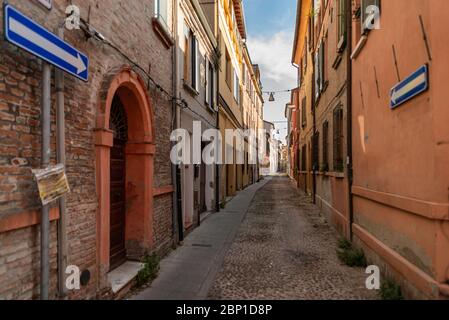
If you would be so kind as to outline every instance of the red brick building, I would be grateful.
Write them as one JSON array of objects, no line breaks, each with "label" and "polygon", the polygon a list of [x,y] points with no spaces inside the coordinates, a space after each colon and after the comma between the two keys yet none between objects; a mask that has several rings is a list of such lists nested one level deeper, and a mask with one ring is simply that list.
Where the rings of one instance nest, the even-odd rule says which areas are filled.
[{"label": "red brick building", "polygon": [[[71,191],[67,198],[67,218],[68,264],[90,272],[90,281],[79,290],[69,294],[74,298],[92,298],[108,293],[110,286],[106,276],[112,269],[128,259],[138,259],[148,252],[166,253],[173,244],[172,194],[173,190],[170,157],[170,136],[172,125],[172,73],[171,5],[154,7],[155,1],[97,1],[81,0],[73,3],[80,8],[81,18],[97,31],[97,35],[80,30],[65,31],[65,40],[90,57],[89,81],[85,83],[70,76],[65,76],[65,97],[67,172]],[[39,297],[40,251],[40,202],[31,169],[40,167],[41,151],[40,111],[42,63],[39,59],[4,41],[2,26],[0,47],[0,299],[28,299]],[[13,0],[9,3],[53,32],[64,20],[67,2],[54,1],[52,10],[48,10],[36,1]],[[50,278],[51,282],[50,297],[57,297],[57,285],[57,224],[60,214],[56,205],[51,208]],[[56,162],[55,113],[55,88],[52,84],[52,163]],[[3,16],[0,23],[3,27]]]}]

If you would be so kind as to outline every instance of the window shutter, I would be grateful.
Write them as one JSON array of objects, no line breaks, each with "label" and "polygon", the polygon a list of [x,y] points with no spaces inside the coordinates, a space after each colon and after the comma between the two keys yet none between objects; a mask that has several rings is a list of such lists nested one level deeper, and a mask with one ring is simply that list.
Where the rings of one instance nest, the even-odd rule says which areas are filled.
[{"label": "window shutter", "polygon": [[[307,62],[308,64],[307,57],[307,51],[305,47],[304,52],[303,58],[304,60],[304,65],[306,71],[307,68]],[[306,41],[307,43],[307,38]]]},{"label": "window shutter", "polygon": [[338,127],[337,109],[335,109],[333,113],[333,155],[334,171],[336,171],[338,155]]},{"label": "window shutter", "polygon": [[190,48],[189,44],[189,40],[188,36],[185,36],[185,42],[184,61],[184,71],[183,69],[184,75],[184,81],[188,81],[189,77],[189,71],[190,65],[189,67],[190,61],[189,56]]},{"label": "window shutter", "polygon": [[197,48],[195,35],[191,34],[190,38],[191,54],[191,58],[190,56],[191,62],[190,70],[191,76],[191,86],[195,89],[197,89],[197,78],[196,80],[197,74],[197,55],[196,50]]},{"label": "window shutter", "polygon": [[343,141],[344,137],[343,126],[343,109],[339,105],[334,111],[334,167],[334,171],[342,171],[344,166],[343,151]]},{"label": "window shutter", "polygon": [[199,44],[196,38],[195,39],[195,52],[196,58],[195,56],[196,63],[195,74],[196,72],[195,79],[196,77],[195,88],[198,92],[199,91],[200,85],[200,66],[201,64],[199,50]]},{"label": "window shutter", "polygon": [[314,74],[315,72],[315,96],[317,99],[320,95],[320,69],[319,62],[320,56],[318,51],[315,55]]},{"label": "window shutter", "polygon": [[211,84],[210,71],[210,63],[207,58],[206,60],[205,58],[206,74],[205,93],[205,100],[206,104],[209,104],[210,102],[210,87],[212,83]]},{"label": "window shutter", "polygon": [[217,84],[217,72],[215,68],[213,70],[213,82],[214,86],[213,91],[213,102],[215,109],[216,112],[220,111],[219,110],[217,96],[218,85]]},{"label": "window shutter", "polygon": [[324,42],[322,42],[320,48],[320,92],[322,92],[324,87]]},{"label": "window shutter", "polygon": [[339,4],[338,31],[339,38],[338,41],[338,49],[340,50],[342,49],[346,39],[346,29],[347,31],[346,24],[346,14],[347,16],[346,9],[346,1],[348,0],[339,0]]},{"label": "window shutter", "polygon": [[327,121],[323,123],[323,157],[322,155],[323,160],[323,164],[326,168],[327,171],[329,163],[328,160],[328,148],[329,124]]},{"label": "window shutter", "polygon": [[302,101],[302,126],[305,127],[307,126],[307,107],[306,103],[307,101],[305,96]]},{"label": "window shutter", "polygon": [[313,147],[313,162],[314,168],[315,170],[319,169],[319,156],[320,152],[319,143],[320,133],[318,132],[316,132],[314,136]]}]

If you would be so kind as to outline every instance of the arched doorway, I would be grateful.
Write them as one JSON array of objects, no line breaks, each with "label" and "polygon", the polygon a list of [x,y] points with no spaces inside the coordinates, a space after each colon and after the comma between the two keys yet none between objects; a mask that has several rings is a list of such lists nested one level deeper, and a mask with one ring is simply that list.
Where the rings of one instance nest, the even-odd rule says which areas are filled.
[{"label": "arched doorway", "polygon": [[155,151],[154,140],[153,114],[144,83],[140,77],[129,68],[125,67],[115,72],[110,72],[110,77],[104,80],[97,116],[97,127],[95,131],[96,157],[97,192],[99,197],[98,230],[99,271],[102,276],[127,260],[136,260],[151,249],[153,244],[153,159]]}]

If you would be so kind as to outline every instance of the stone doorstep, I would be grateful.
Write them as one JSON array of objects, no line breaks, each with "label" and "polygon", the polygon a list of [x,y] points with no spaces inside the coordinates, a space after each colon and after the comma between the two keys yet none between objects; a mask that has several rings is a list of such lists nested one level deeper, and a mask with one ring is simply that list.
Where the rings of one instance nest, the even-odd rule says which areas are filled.
[{"label": "stone doorstep", "polygon": [[132,282],[136,278],[138,273],[143,267],[143,263],[137,262],[128,261],[116,269],[108,273],[108,281],[111,285],[113,294],[117,294],[118,293]]}]

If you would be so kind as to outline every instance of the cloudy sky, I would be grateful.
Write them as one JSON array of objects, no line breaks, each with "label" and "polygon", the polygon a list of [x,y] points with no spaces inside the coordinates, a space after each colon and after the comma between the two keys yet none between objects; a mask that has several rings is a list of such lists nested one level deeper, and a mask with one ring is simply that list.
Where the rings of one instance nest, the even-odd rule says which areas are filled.
[{"label": "cloudy sky", "polygon": [[[296,0],[244,0],[248,39],[248,46],[253,63],[259,64],[261,68],[263,91],[276,91],[290,89],[294,88],[296,84],[296,69],[291,65],[291,61],[296,14]],[[268,121],[275,122],[276,127],[280,130],[280,138],[284,141],[287,134],[287,125],[285,117],[285,106],[290,100],[290,93],[280,93],[275,96],[276,102],[269,102],[267,93],[264,95],[265,101],[265,110],[264,118]]]}]

